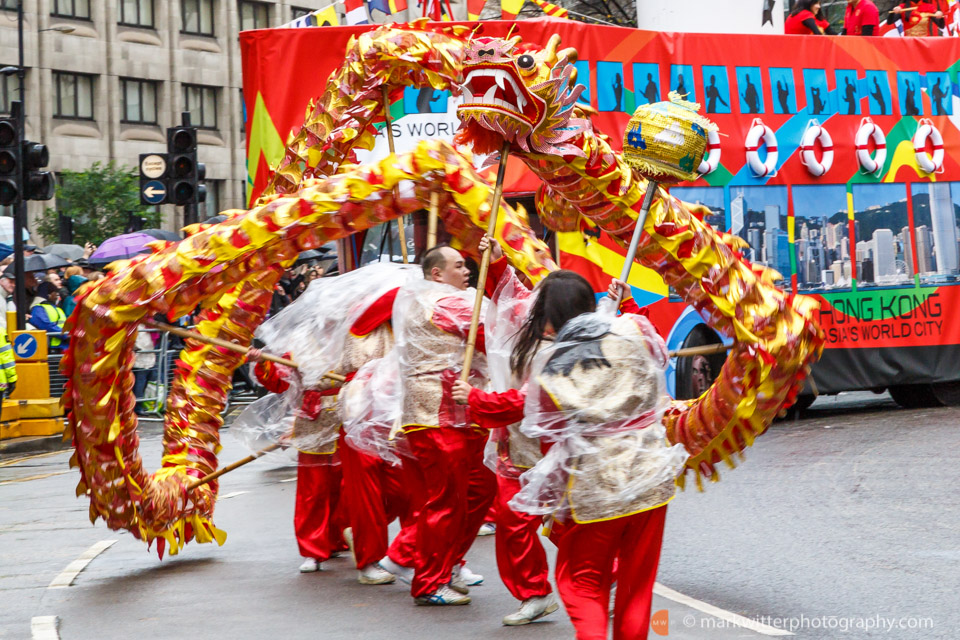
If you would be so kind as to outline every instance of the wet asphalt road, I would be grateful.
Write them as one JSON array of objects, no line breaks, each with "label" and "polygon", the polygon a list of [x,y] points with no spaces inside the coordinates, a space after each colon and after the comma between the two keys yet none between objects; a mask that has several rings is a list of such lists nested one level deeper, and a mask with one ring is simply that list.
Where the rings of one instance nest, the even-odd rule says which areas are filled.
[{"label": "wet asphalt road", "polygon": [[[671,503],[658,581],[673,592],[655,598],[654,611],[667,610],[668,638],[720,640],[769,637],[779,629],[792,629],[796,638],[827,639],[859,638],[954,639],[960,628],[960,508],[954,495],[960,476],[955,459],[960,409],[901,410],[887,397],[867,393],[820,399],[802,419],[777,422],[740,465],[701,493],[689,490]],[[562,611],[528,628],[504,628],[498,621],[517,606],[497,578],[492,537],[480,538],[468,557],[471,568],[487,577],[468,608],[427,609],[415,607],[402,586],[371,587],[358,585],[348,558],[332,560],[320,574],[301,575],[291,524],[296,470],[277,458],[258,461],[223,478],[216,522],[230,537],[223,547],[190,543],[179,556],[161,561],[130,535],[88,524],[86,501],[74,497],[77,474],[67,470],[68,453],[0,460],[0,639],[42,637],[43,617],[55,615],[59,638],[179,638],[189,634],[210,638],[573,638],[572,628]],[[66,588],[49,588],[50,583],[94,543],[115,540]],[[146,427],[141,446],[148,468],[156,468],[160,454],[160,435]],[[246,452],[227,434],[221,461],[241,458]],[[732,613],[747,618],[767,626],[746,628],[730,621]]]}]

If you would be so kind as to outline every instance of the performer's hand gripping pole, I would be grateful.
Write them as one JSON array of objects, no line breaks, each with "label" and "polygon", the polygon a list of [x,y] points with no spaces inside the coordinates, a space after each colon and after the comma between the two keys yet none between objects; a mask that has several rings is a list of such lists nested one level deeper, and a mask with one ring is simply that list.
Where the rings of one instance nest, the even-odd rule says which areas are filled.
[{"label": "performer's hand gripping pole", "polygon": [[[640,238],[643,232],[643,227],[654,197],[659,188],[659,184],[654,181],[648,181],[647,187],[642,204],[641,208],[638,214],[635,227],[620,276],[620,281],[627,284],[637,251]],[[621,301],[622,290],[615,301],[614,310],[618,309]]]},{"label": "performer's hand gripping pole", "polygon": [[[483,253],[481,258],[477,288],[470,329],[467,342],[461,379],[465,382],[468,380],[474,354],[485,285],[491,257],[492,247],[492,242]],[[509,141],[504,141],[500,157],[500,161],[488,223],[487,234],[491,239],[494,237],[502,193],[503,185],[510,146]]]},{"label": "performer's hand gripping pole", "polygon": [[[395,154],[395,144],[392,129],[392,124],[390,112],[389,89],[385,84],[380,87],[382,91],[385,125],[390,154]],[[408,264],[408,256],[407,245],[405,235],[405,221],[404,216],[400,216],[397,220],[398,226],[398,233],[403,264]],[[398,192],[394,188],[394,198]]]}]

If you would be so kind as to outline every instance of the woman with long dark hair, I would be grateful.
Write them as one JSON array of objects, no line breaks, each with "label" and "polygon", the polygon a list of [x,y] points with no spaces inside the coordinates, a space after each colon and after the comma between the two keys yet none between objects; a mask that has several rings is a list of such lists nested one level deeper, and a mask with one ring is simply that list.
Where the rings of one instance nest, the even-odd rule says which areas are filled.
[{"label": "woman with long dark hair", "polygon": [[[496,503],[496,550],[499,572],[510,593],[522,603],[519,610],[504,617],[503,624],[510,626],[523,625],[556,611],[559,606],[551,590],[547,557],[537,533],[543,518],[513,510],[507,505],[520,489],[520,476],[538,463],[542,456],[541,441],[523,435],[519,430],[519,422],[523,419],[527,377],[533,357],[546,345],[550,344],[557,331],[573,318],[596,310],[596,298],[593,288],[587,280],[575,272],[562,270],[551,273],[530,292],[508,268],[498,245],[494,244],[490,273],[488,291],[497,306],[497,317],[485,323],[486,352],[492,380],[503,392],[485,392],[462,382],[454,383],[453,398],[470,406],[471,415],[493,430],[492,449],[488,449],[488,464],[496,469],[498,488]],[[613,295],[627,288],[615,280],[608,293]],[[633,311],[639,311],[629,296],[623,306]],[[502,376],[497,380],[498,357]]]},{"label": "woman with long dark hair", "polygon": [[819,35],[830,34],[828,21],[825,28],[820,16],[821,6],[820,0],[798,0],[785,21],[784,29],[786,34],[805,35]]}]

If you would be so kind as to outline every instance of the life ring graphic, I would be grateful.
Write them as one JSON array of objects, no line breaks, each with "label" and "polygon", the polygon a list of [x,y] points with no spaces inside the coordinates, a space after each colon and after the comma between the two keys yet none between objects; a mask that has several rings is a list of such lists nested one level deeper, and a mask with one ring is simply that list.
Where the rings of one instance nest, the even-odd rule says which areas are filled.
[{"label": "life ring graphic", "polygon": [[[857,161],[863,172],[867,174],[875,174],[882,170],[885,164],[887,152],[885,135],[881,127],[872,121],[869,117],[864,117],[855,137],[855,145]],[[869,147],[870,139],[874,143],[875,155],[871,157]]]},{"label": "life ring graphic", "polygon": [[[942,170],[944,157],[943,137],[930,119],[921,119],[913,140],[916,162],[924,172],[931,173]],[[933,152],[932,156],[925,150],[928,137],[933,146]]]},{"label": "life ring graphic", "polygon": [[[777,141],[775,133],[758,118],[755,118],[747,135],[745,143],[747,162],[756,177],[772,177],[776,175],[776,167],[778,158]],[[766,146],[767,156],[765,161],[761,161],[758,152],[762,144]]]},{"label": "life ring graphic", "polygon": [[[831,169],[834,157],[833,143],[829,132],[815,119],[811,119],[801,139],[800,152],[801,161],[815,178],[822,176]],[[822,151],[822,160],[817,160],[815,143],[819,141]]]},{"label": "life ring graphic", "polygon": [[711,173],[717,169],[719,165],[721,154],[721,150],[719,136],[717,132],[712,130],[708,132],[706,154],[704,158],[701,162],[698,168],[698,172],[702,175],[706,175]]}]

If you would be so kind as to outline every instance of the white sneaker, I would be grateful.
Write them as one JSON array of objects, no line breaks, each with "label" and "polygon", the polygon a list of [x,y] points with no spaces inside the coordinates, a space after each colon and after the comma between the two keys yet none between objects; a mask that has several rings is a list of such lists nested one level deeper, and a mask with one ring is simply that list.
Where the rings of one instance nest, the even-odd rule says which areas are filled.
[{"label": "white sneaker", "polygon": [[469,596],[463,595],[451,589],[449,585],[443,585],[435,592],[428,595],[416,597],[415,602],[417,605],[428,606],[466,605],[471,603]]},{"label": "white sneaker", "polygon": [[358,580],[360,584],[371,585],[377,585],[390,584],[395,582],[396,576],[384,569],[376,563],[368,565],[360,570]]},{"label": "white sneaker", "polygon": [[471,571],[466,564],[455,567],[453,572],[455,578],[458,577],[468,586],[476,586],[482,584],[484,580],[484,577]]},{"label": "white sneaker", "polygon": [[354,542],[353,532],[351,527],[346,527],[342,532],[342,536],[349,549],[350,557],[355,559]]},{"label": "white sneaker", "polygon": [[495,523],[490,522],[486,522],[481,525],[476,536],[480,537],[492,535],[496,534],[496,527]]},{"label": "white sneaker", "polygon": [[405,584],[411,584],[415,570],[409,567],[405,567],[391,560],[387,555],[376,564],[386,571],[392,574],[398,579]]},{"label": "white sneaker", "polygon": [[522,603],[518,611],[503,618],[503,625],[510,626],[519,626],[528,624],[538,619],[555,612],[559,607],[554,594],[550,593],[545,596],[529,598]]},{"label": "white sneaker", "polygon": [[302,564],[300,565],[299,570],[302,573],[307,573],[321,571],[322,563],[316,559],[312,558],[306,558]]}]

